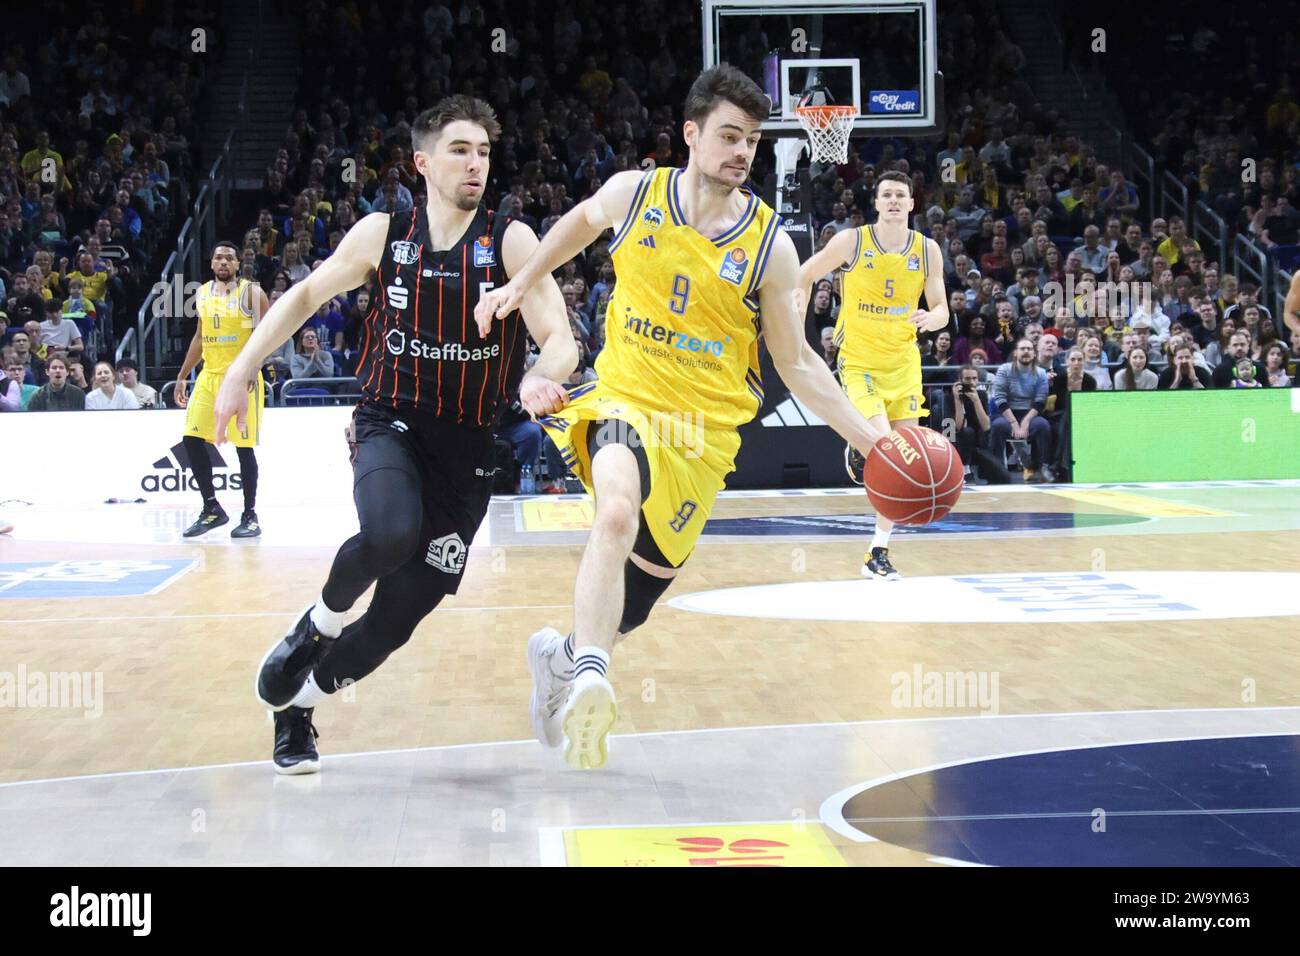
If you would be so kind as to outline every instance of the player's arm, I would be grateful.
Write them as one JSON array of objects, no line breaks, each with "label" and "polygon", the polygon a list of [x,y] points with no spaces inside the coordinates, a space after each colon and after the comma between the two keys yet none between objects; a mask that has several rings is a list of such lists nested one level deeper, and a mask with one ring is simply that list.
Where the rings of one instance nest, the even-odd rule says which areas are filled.
[{"label": "player's arm", "polygon": [[[568,324],[566,306],[558,284],[548,276],[533,285],[524,293],[520,307],[524,323],[540,351],[535,363],[520,383],[520,401],[526,411],[533,415],[554,413],[563,407],[569,396],[561,383],[571,374],[578,362],[578,351]],[[502,240],[502,260],[508,275],[515,276],[535,254],[540,244],[532,230],[522,222],[514,221],[506,230]]]},{"label": "player's arm", "polygon": [[811,287],[821,277],[851,265],[856,257],[859,240],[859,232],[855,229],[846,229],[841,231],[822,249],[800,265],[795,290],[794,311],[801,317],[805,314],[811,297]]},{"label": "player's arm", "polygon": [[1295,333],[1300,335],[1300,267],[1292,275],[1289,290],[1284,301],[1283,316],[1285,324]]},{"label": "player's arm", "polygon": [[943,268],[942,255],[938,245],[933,239],[924,238],[926,261],[927,277],[924,289],[925,299],[930,308],[926,310],[919,309],[913,312],[911,320],[918,330],[924,332],[938,331],[947,328],[950,323],[950,315],[946,292],[943,280]]},{"label": "player's arm", "polygon": [[188,405],[188,395],[187,388],[189,375],[202,359],[203,355],[202,334],[202,320],[200,319],[182,364],[178,372],[174,393],[174,399],[179,407],[184,408]]},{"label": "player's arm", "polygon": [[525,293],[543,277],[549,274],[592,244],[605,230],[622,223],[629,215],[633,199],[645,173],[638,171],[625,171],[612,176],[595,195],[579,203],[552,226],[523,267],[501,288],[492,290],[480,298],[475,310],[475,320],[481,336],[486,337],[493,319],[504,317],[519,308]]},{"label": "player's arm", "polygon": [[[252,327],[256,330],[269,308],[269,299],[265,292],[259,284],[253,283],[248,287],[249,293],[249,310],[252,321]],[[268,353],[258,364],[259,369],[269,361],[272,353]]]},{"label": "player's arm", "polygon": [[870,452],[874,443],[887,432],[872,424],[856,410],[840,388],[824,360],[813,351],[805,336],[803,316],[796,314],[793,307],[793,290],[799,279],[799,265],[796,251],[789,237],[778,229],[759,292],[763,334],[779,374],[791,391],[811,410],[865,455]]},{"label": "player's arm", "polygon": [[233,416],[243,425],[247,410],[247,385],[255,378],[263,359],[295,332],[328,299],[360,286],[376,268],[381,259],[389,223],[388,214],[368,214],[346,234],[333,254],[299,283],[295,284],[265,312],[253,333],[227,371],[215,403],[216,435],[218,443],[224,442],[226,425]]}]

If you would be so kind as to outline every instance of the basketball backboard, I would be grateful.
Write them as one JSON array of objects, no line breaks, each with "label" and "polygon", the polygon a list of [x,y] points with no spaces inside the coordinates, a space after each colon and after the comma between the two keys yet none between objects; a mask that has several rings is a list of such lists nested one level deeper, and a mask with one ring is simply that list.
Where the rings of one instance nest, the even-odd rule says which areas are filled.
[{"label": "basketball backboard", "polygon": [[893,135],[936,133],[941,122],[942,77],[938,72],[935,0],[703,0],[703,64],[705,68],[727,61],[757,80],[773,100],[773,111],[762,127],[767,134],[781,136],[803,135],[793,109],[802,94],[817,82],[826,88],[836,103],[857,106],[854,135],[870,135],[874,130]]}]

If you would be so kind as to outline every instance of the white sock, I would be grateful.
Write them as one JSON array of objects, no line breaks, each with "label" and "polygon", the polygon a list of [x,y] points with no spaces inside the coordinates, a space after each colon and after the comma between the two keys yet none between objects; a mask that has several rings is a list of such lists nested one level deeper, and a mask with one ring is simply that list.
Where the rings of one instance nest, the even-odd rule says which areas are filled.
[{"label": "white sock", "polygon": [[575,661],[574,679],[586,672],[592,672],[601,677],[606,677],[609,664],[609,653],[594,645],[587,645],[575,649],[574,653]]},{"label": "white sock", "polygon": [[313,708],[328,698],[329,694],[320,688],[317,684],[313,672],[308,677],[304,685],[290,703],[292,707]]},{"label": "white sock", "polygon": [[550,664],[553,675],[565,680],[570,680],[574,677],[575,664],[574,649],[573,645],[574,635],[570,633],[559,650],[551,658]]},{"label": "white sock", "polygon": [[871,549],[880,548],[888,548],[889,539],[892,529],[890,531],[882,530],[878,526],[874,533],[871,544]]},{"label": "white sock", "polygon": [[310,613],[310,620],[320,634],[327,637],[335,638],[339,637],[343,628],[346,615],[346,611],[334,611],[328,608],[322,595],[312,607]]}]

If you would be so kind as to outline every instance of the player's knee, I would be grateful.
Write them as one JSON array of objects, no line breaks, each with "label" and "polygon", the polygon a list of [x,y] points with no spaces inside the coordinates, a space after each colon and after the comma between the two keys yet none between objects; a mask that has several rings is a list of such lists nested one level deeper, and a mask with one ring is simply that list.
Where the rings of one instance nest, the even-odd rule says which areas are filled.
[{"label": "player's knee", "polygon": [[361,531],[361,544],[365,559],[372,567],[389,569],[397,567],[413,554],[419,545],[419,523],[399,520],[398,516],[386,514],[381,520],[369,522]]},{"label": "player's knee", "polygon": [[658,598],[666,591],[673,581],[672,577],[661,577],[648,573],[629,558],[625,565],[624,596],[624,606],[618,632],[625,635],[645,622]]},{"label": "player's knee", "polygon": [[632,497],[612,493],[598,501],[595,519],[596,526],[606,533],[621,538],[626,538],[630,543],[635,537],[639,524],[640,504]]}]

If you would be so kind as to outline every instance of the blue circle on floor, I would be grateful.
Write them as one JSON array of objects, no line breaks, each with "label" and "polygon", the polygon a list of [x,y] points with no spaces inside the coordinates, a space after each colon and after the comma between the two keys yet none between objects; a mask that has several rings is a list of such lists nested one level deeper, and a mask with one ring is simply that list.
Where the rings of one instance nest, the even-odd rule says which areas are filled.
[{"label": "blue circle on floor", "polygon": [[863,791],[849,799],[842,810],[849,825],[882,841],[938,856],[997,866],[1300,866],[1300,735],[1286,734],[1130,744],[986,759],[913,774]]}]

